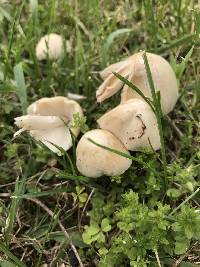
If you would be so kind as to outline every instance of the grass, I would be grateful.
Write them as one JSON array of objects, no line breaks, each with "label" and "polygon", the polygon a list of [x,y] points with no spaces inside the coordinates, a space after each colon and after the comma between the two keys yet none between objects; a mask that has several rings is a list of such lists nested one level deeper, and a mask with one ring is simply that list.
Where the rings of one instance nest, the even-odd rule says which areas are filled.
[{"label": "grass", "polygon": [[[106,267],[119,266],[196,266],[200,265],[199,248],[200,220],[199,216],[200,198],[199,192],[200,164],[199,112],[200,108],[200,79],[199,60],[200,7],[195,0],[154,1],[150,0],[138,1],[78,0],[22,1],[15,0],[0,2],[0,169],[0,267],[25,266],[96,266]],[[104,177],[97,179],[91,179],[80,175],[76,169],[74,147],[60,158],[25,134],[13,140],[13,135],[16,129],[13,123],[14,118],[23,114],[27,105],[42,97],[57,95],[65,95],[69,92],[82,94],[88,98],[81,101],[90,130],[97,127],[96,121],[105,111],[114,107],[119,103],[119,94],[99,106],[95,102],[95,92],[101,82],[98,72],[108,65],[121,60],[141,50],[150,51],[164,56],[173,66],[180,83],[180,96],[175,108],[166,118],[160,116],[157,95],[154,96],[152,107],[157,115],[163,143],[162,150],[154,153],[148,151],[131,153],[132,167],[121,177]],[[67,50],[61,61],[38,62],[35,55],[35,45],[44,34],[52,32],[60,33],[68,41]],[[148,76],[153,91],[150,72]],[[149,62],[145,61],[147,71]],[[78,140],[72,140],[76,146]],[[138,194],[138,203],[134,194]],[[87,240],[82,238],[84,232]],[[136,217],[133,213],[137,208]]]}]

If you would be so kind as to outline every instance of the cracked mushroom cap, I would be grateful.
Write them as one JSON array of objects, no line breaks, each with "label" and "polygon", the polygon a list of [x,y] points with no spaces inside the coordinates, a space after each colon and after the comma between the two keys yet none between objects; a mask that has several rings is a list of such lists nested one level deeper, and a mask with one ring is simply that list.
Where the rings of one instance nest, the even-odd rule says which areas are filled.
[{"label": "cracked mushroom cap", "polygon": [[[101,102],[113,95],[123,87],[123,82],[116,77],[112,72],[118,73],[125,78],[130,81],[140,89],[146,97],[152,98],[151,91],[149,85],[144,63],[143,56],[143,52],[139,52],[125,60],[111,65],[101,72],[100,74],[104,81],[98,89],[96,94],[98,102]],[[178,97],[178,83],[174,72],[172,68],[168,62],[162,57],[158,55],[150,53],[146,53],[156,91],[160,91],[161,97],[161,107],[164,114],[168,114],[174,107],[177,101]],[[125,85],[122,92],[121,99],[121,103],[124,103],[130,99],[135,98],[141,98],[138,94],[126,85]]]},{"label": "cracked mushroom cap", "polygon": [[133,151],[151,147],[155,150],[158,150],[160,147],[160,140],[156,117],[154,113],[151,109],[147,103],[139,99],[130,99],[127,103],[121,104],[115,108],[106,113],[101,117],[97,121],[101,129],[104,129],[114,134],[124,145],[127,149]]},{"label": "cracked mushroom cap", "polygon": [[63,39],[60,35],[53,33],[50,34],[46,35],[41,38],[36,47],[36,56],[38,60],[43,60],[47,58],[55,60],[61,57],[63,53]]},{"label": "cracked mushroom cap", "polygon": [[130,155],[121,142],[111,133],[105,130],[100,129],[96,129],[90,131],[83,135],[79,142],[77,146],[76,155],[77,161],[76,159],[76,164],[79,171],[82,174],[89,177],[99,177],[104,175],[111,176],[116,175],[120,175],[123,173],[131,166],[132,160],[124,157],[112,152],[100,147],[88,140],[88,138],[99,144],[119,151]]},{"label": "cracked mushroom cap", "polygon": [[[15,124],[20,128],[19,132],[24,131],[30,131],[31,136],[40,141],[44,144],[55,153],[59,153],[59,150],[56,146],[62,147],[65,151],[72,147],[72,139],[70,131],[77,137],[81,129],[72,127],[74,123],[73,114],[79,113],[81,117],[83,114],[82,109],[78,103],[65,97],[58,96],[58,97],[47,98],[43,98],[31,104],[27,109],[28,114],[20,117],[15,118]],[[17,132],[15,135],[19,134]]]}]

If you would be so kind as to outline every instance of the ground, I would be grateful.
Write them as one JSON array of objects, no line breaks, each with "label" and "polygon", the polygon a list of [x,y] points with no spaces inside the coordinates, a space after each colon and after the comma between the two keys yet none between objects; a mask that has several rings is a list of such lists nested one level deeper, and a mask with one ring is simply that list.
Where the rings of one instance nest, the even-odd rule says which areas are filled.
[{"label": "ground", "polygon": [[[24,266],[80,266],[121,267],[132,266],[136,267],[155,266],[178,266],[187,267],[200,265],[200,196],[199,192],[200,160],[199,112],[200,108],[200,69],[199,64],[200,4],[194,0],[120,0],[62,0],[36,1],[5,0],[0,2],[0,131],[0,263],[2,267]],[[120,98],[118,94],[99,106],[96,102],[95,91],[102,82],[98,72],[109,65],[131,55],[141,50],[156,53],[168,60],[174,69],[180,84],[180,92],[179,99],[174,110],[162,119],[162,127],[164,134],[164,146],[161,150],[166,152],[166,162],[164,162],[160,151],[153,153],[149,151],[139,152],[132,152],[133,163],[130,169],[119,177],[102,177],[98,179],[91,179],[81,176],[75,168],[75,153],[73,148],[67,153],[61,156],[57,156],[44,147],[38,144],[26,133],[14,139],[13,135],[17,129],[14,123],[14,118],[23,114],[26,106],[39,98],[60,95],[66,96],[68,92],[84,95],[86,99],[80,102],[84,110],[87,127],[82,121],[82,130],[97,128],[96,120],[107,110],[117,105]],[[52,32],[60,34],[67,40],[67,48],[63,58],[57,61],[37,61],[35,54],[36,44],[43,35]]]}]

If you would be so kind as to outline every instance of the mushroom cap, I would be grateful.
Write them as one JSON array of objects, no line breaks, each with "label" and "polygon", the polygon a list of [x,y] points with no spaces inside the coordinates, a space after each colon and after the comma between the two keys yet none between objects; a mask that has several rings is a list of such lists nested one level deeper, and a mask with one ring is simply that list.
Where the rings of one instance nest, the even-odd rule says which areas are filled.
[{"label": "mushroom cap", "polygon": [[[108,98],[114,94],[123,87],[123,83],[116,77],[112,74],[109,75],[109,71],[114,71],[118,73],[130,81],[141,90],[146,97],[152,98],[150,87],[149,85],[145,67],[143,57],[143,52],[139,52],[130,57],[126,60],[118,63],[113,64],[101,72],[101,76],[105,79],[97,91],[97,101],[101,102]],[[160,91],[161,99],[161,107],[164,114],[168,114],[174,107],[177,101],[178,97],[178,83],[174,72],[172,68],[168,62],[162,57],[158,55],[150,53],[146,53],[156,91]],[[130,99],[135,98],[142,98],[137,93],[126,85],[125,85],[122,92],[121,99],[121,103],[124,103]]]},{"label": "mushroom cap", "polygon": [[123,61],[118,63],[117,63],[110,66],[103,70],[100,74],[104,81],[100,86],[96,92],[97,103],[98,102],[102,102],[106,99],[110,97],[119,91],[123,86],[123,82],[115,76],[112,72],[116,72],[118,73],[125,78],[129,80],[130,72],[130,65],[129,61]]},{"label": "mushroom cap", "polygon": [[[160,91],[161,101],[161,107],[164,114],[168,114],[174,107],[177,101],[178,97],[178,90],[179,92],[178,83],[175,74],[172,68],[168,62],[162,57],[158,55],[150,53],[147,53],[147,57],[155,87],[156,91]],[[134,68],[133,74],[131,80],[131,82],[139,88],[143,93],[147,97],[152,98],[151,91],[148,81],[143,58],[142,57],[143,53],[141,52],[133,56]],[[125,86],[122,92],[121,99],[121,103],[125,103],[128,99],[135,98],[141,98],[137,93],[127,86]]]},{"label": "mushroom cap", "polygon": [[[35,138],[36,140],[40,141],[52,151],[55,153],[56,153],[60,154],[60,150],[56,147],[57,146],[61,148],[66,151],[70,149],[72,146],[72,139],[71,134],[68,127],[64,126],[59,126],[61,127],[58,127],[46,130],[31,130],[30,132],[31,136]],[[56,146],[54,146],[55,143]]]},{"label": "mushroom cap", "polygon": [[135,98],[128,101],[127,103],[121,104],[113,109],[106,113],[101,117],[97,121],[101,129],[107,130],[114,134],[124,145],[127,149],[133,151],[151,147],[155,150],[160,149],[160,138],[157,123],[156,117],[154,113],[147,103],[139,99]]},{"label": "mushroom cap", "polygon": [[81,107],[77,102],[73,100],[69,100],[68,98],[61,96],[55,96],[57,97],[46,98],[42,98],[33,103],[27,108],[27,112],[29,115],[50,116],[57,116],[61,118],[66,118],[69,122],[69,126],[74,135],[78,136],[80,129],[78,128],[74,128],[70,127],[70,126],[74,124],[73,114],[79,113],[81,117],[82,115],[83,117],[83,112]]},{"label": "mushroom cap", "polygon": [[67,151],[72,145],[72,139],[70,129],[75,136],[79,135],[80,129],[71,127],[74,123],[73,115],[78,112],[82,116],[84,115],[80,106],[76,101],[70,100],[65,97],[58,96],[58,97],[47,98],[43,98],[33,103],[28,107],[27,111],[28,115],[23,116],[15,118],[15,123],[18,127],[23,129],[18,131],[15,135],[16,136],[21,132],[25,130],[31,131],[29,132],[35,139],[40,141],[44,144],[55,153],[60,153],[60,150],[55,146],[58,146]]},{"label": "mushroom cap", "polygon": [[36,57],[40,60],[47,59],[45,58],[49,57],[49,59],[55,59],[53,60],[60,58],[63,52],[63,39],[60,35],[53,33],[46,35],[41,38],[36,47]]},{"label": "mushroom cap", "polygon": [[105,130],[96,129],[90,131],[83,135],[79,142],[77,146],[76,155],[76,159],[77,157],[76,163],[77,167],[81,174],[90,177],[99,177],[103,175],[111,176],[115,175],[119,175],[123,173],[131,166],[132,160],[119,155],[113,152],[111,152],[94,144],[87,139],[89,138],[99,144],[119,151],[130,155],[123,145],[120,140],[111,133]]},{"label": "mushroom cap", "polygon": [[25,130],[43,130],[55,128],[62,126],[63,126],[63,122],[62,119],[56,116],[47,116],[29,115],[25,115],[20,117],[15,118],[15,123],[19,128],[23,128]]},{"label": "mushroom cap", "polygon": [[[59,149],[56,146],[63,148],[61,149],[68,150],[72,145],[72,140],[70,132],[67,126],[65,125],[66,121],[63,121],[63,119],[59,117],[55,116],[49,116],[29,115],[25,115],[20,117],[15,118],[15,123],[19,128],[30,131],[31,136],[35,138],[36,140],[40,141],[44,144],[51,150],[55,153],[59,153]],[[56,145],[55,147],[53,144],[57,144]]]},{"label": "mushroom cap", "polygon": [[100,75],[103,80],[107,79],[110,74],[112,74],[112,72],[116,72],[123,64],[127,62],[127,60],[125,60],[112,64],[104,69],[104,70],[100,72]]}]

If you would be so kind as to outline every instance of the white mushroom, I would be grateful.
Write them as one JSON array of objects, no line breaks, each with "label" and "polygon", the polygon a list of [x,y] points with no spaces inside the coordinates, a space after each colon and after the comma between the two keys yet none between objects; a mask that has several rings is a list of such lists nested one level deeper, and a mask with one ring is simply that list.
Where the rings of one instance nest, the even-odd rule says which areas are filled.
[{"label": "white mushroom", "polygon": [[105,130],[97,129],[90,131],[83,135],[79,142],[77,146],[76,155],[77,159],[76,163],[77,167],[81,174],[90,177],[99,177],[103,175],[111,176],[115,175],[119,175],[123,173],[131,166],[132,160],[124,157],[115,153],[98,146],[90,141],[90,139],[99,144],[119,151],[125,153],[129,156],[129,152],[125,148],[121,142],[111,133]]},{"label": "white mushroom", "polygon": [[47,58],[55,60],[60,58],[62,56],[64,49],[64,45],[63,47],[64,42],[62,36],[59,35],[54,33],[53,33],[46,35],[41,38],[36,47],[36,55],[39,61]]},{"label": "white mushroom", "polygon": [[28,107],[27,111],[28,115],[23,116],[15,118],[15,123],[20,129],[15,135],[22,131],[30,131],[31,136],[45,144],[51,150],[56,153],[60,152],[56,145],[62,148],[67,151],[72,145],[72,139],[70,131],[77,137],[81,129],[72,127],[74,123],[73,114],[79,113],[81,117],[83,114],[82,109],[78,103],[65,97],[58,96],[58,97],[47,98],[43,98],[33,103]]},{"label": "white mushroom", "polygon": [[137,98],[129,100],[125,103],[120,105],[106,113],[97,121],[101,129],[107,130],[113,133],[124,145],[127,149],[133,151],[151,147],[155,150],[160,149],[160,140],[156,117],[154,113],[146,102]]},{"label": "white mushroom", "polygon": [[27,113],[30,115],[51,116],[58,116],[58,117],[67,119],[69,122],[69,126],[71,130],[75,136],[78,136],[80,129],[78,128],[71,128],[72,125],[74,125],[73,115],[79,112],[80,116],[83,116],[83,112],[81,106],[77,102],[73,100],[69,100],[68,98],[60,96],[56,96],[56,97],[47,98],[43,98],[31,104],[27,109]]},{"label": "white mushroom", "polygon": [[41,130],[54,128],[58,127],[63,126],[63,122],[62,119],[56,116],[47,116],[29,115],[25,115],[20,117],[15,118],[15,124],[20,128],[22,128],[26,130]]},{"label": "white mushroom", "polygon": [[[140,53],[135,54],[127,59],[118,63],[113,64],[105,69],[100,73],[104,81],[98,89],[96,93],[98,103],[101,102],[113,95],[123,87],[123,82],[116,77],[112,72],[118,73],[130,81],[141,90],[146,97],[152,98],[144,63],[143,56],[142,58],[143,52],[138,52]],[[158,55],[150,53],[146,53],[149,64],[156,91],[160,91],[161,99],[161,105],[163,114],[167,114],[172,110],[175,105],[178,98],[178,85],[176,77],[174,72],[171,66],[165,59]],[[123,89],[121,97],[121,103],[124,103],[128,100],[134,98],[141,98],[138,94],[126,85]]]}]

